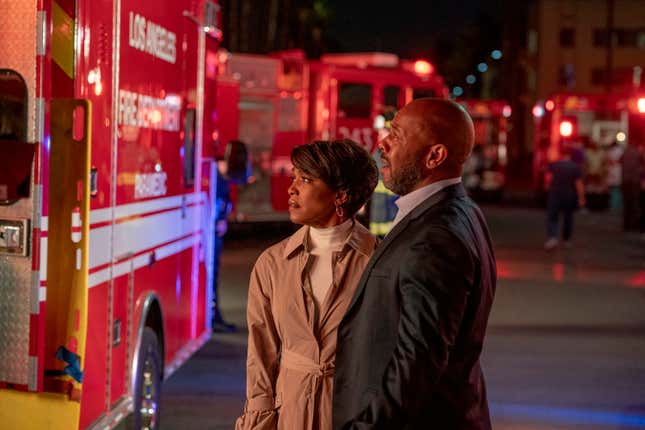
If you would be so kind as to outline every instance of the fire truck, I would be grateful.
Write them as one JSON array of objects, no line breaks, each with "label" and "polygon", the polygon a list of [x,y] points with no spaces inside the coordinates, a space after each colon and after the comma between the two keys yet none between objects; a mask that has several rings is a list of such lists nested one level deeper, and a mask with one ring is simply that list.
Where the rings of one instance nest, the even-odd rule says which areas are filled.
[{"label": "fire truck", "polygon": [[213,251],[214,155],[216,100],[203,94],[215,94],[219,41],[218,4],[207,0],[160,0],[153,2],[130,0],[13,0],[0,13],[0,328],[0,427],[8,429],[111,429],[132,410],[134,428],[159,429],[159,386],[209,338]]},{"label": "fire truck", "polygon": [[475,198],[499,200],[502,195],[506,181],[507,151],[507,137],[510,125],[511,107],[507,101],[499,100],[462,99],[457,101],[467,110],[473,120],[475,131],[475,146],[471,156],[464,166],[464,184]]},{"label": "fire truck", "polygon": [[[584,151],[589,150],[604,150],[615,142],[622,145],[643,140],[645,127],[645,94],[635,91],[627,94],[621,93],[603,94],[557,93],[545,100],[540,101],[534,105],[532,112],[534,119],[534,142],[533,183],[538,196],[544,194],[544,175],[547,165],[558,158],[562,147],[567,146],[574,149],[573,159],[584,165]],[[590,183],[587,178],[585,185],[587,193],[607,195],[607,188],[600,183]]]},{"label": "fire truck", "polygon": [[360,143],[370,152],[377,148],[377,129],[373,126],[384,111],[400,108],[414,99],[422,97],[448,97],[448,90],[442,78],[426,60],[405,61],[390,53],[362,53],[328,54],[315,61],[308,61],[300,50],[291,50],[266,56],[220,52],[220,75],[228,82],[238,82],[237,95],[234,87],[224,90],[231,94],[230,99],[239,98],[238,110],[231,112],[232,118],[219,117],[229,128],[228,134],[248,144],[251,167],[248,183],[239,187],[232,217],[239,222],[274,221],[288,220],[287,191],[291,174],[290,152],[293,147],[315,140],[323,139],[350,138]]}]

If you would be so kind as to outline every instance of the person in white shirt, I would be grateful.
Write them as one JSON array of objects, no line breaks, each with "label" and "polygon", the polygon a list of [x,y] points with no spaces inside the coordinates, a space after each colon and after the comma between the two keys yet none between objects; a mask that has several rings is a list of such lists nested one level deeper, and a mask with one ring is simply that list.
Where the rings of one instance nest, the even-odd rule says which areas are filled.
[{"label": "person in white shirt", "polygon": [[265,251],[258,259],[251,275],[247,313],[249,335],[247,369],[247,399],[243,414],[236,422],[236,430],[310,430],[331,428],[332,389],[337,328],[353,295],[363,270],[376,246],[376,239],[353,216],[372,194],[377,182],[377,171],[375,162],[365,149],[349,139],[331,142],[323,141],[297,147],[292,151],[293,179],[288,191],[289,213],[292,222],[303,225],[296,233]]}]

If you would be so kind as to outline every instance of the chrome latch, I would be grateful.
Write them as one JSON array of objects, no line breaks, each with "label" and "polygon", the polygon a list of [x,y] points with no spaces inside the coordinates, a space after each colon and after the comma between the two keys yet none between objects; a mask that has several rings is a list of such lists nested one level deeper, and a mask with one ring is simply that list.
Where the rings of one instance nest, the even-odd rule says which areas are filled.
[{"label": "chrome latch", "polygon": [[5,254],[27,256],[28,252],[29,222],[28,220],[14,220],[0,219],[0,254]]}]

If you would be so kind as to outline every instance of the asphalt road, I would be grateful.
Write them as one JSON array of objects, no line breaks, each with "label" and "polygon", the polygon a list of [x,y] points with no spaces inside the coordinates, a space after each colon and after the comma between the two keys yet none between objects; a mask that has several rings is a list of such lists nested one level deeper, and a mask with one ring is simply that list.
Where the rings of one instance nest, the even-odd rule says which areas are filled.
[{"label": "asphalt road", "polygon": [[[621,232],[619,217],[605,213],[578,214],[573,247],[546,253],[542,248],[544,237],[544,214],[538,210],[485,208],[495,243],[498,261],[499,283],[482,360],[487,381],[489,398],[495,430],[626,429],[645,429],[645,237]],[[227,240],[221,279],[221,302],[225,317],[239,326],[239,332],[232,334],[217,334],[184,366],[165,383],[162,404],[162,430],[230,429],[243,408],[246,352],[245,311],[248,277],[252,264],[262,250],[287,233],[272,231],[260,231],[254,239],[248,236]]]}]

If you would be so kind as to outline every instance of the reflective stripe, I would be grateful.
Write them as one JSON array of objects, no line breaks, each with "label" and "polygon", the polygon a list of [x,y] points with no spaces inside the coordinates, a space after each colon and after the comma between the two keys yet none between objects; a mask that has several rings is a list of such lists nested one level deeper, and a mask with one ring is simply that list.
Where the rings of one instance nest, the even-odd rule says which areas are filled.
[{"label": "reflective stripe", "polygon": [[385,235],[390,231],[392,224],[391,220],[387,222],[370,222],[370,232],[375,235]]},{"label": "reflective stripe", "polygon": [[393,193],[393,192],[386,188],[382,180],[379,180],[376,187],[374,191],[374,193],[382,193],[388,195],[393,195],[391,196],[397,195]]}]

